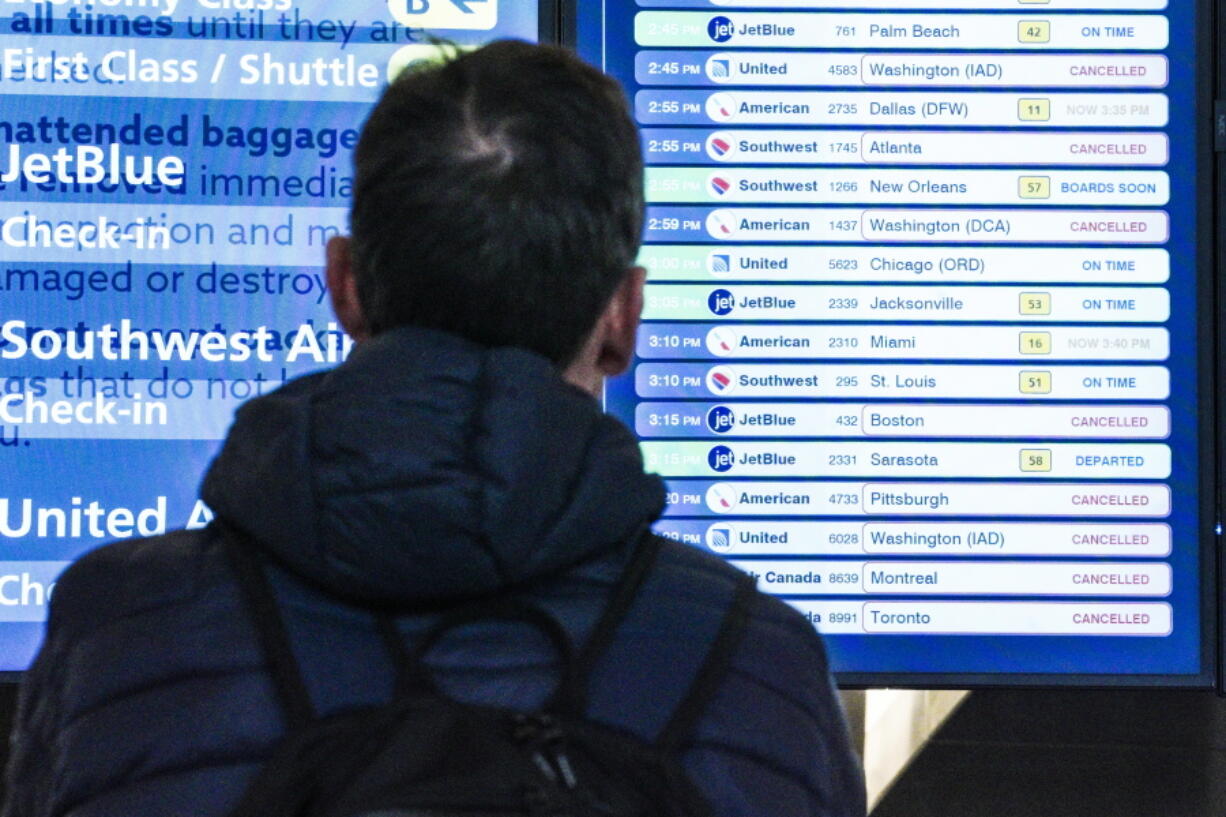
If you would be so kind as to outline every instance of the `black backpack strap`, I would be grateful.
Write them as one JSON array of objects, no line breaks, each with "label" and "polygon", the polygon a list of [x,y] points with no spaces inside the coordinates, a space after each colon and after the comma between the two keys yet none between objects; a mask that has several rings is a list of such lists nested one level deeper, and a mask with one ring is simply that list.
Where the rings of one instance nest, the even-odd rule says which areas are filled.
[{"label": "black backpack strap", "polygon": [[436,692],[436,685],[431,675],[414,656],[405,644],[395,618],[387,613],[381,613],[376,616],[376,623],[386,650],[392,661],[395,676],[394,681],[394,692],[397,698],[415,690]]},{"label": "black backpack strap", "polygon": [[270,583],[259,561],[259,557],[246,536],[228,525],[215,520],[213,525],[219,533],[231,568],[236,578],[241,597],[249,619],[256,629],[263,654],[289,729],[293,730],[305,725],[315,718],[315,712],[298,663],[294,657],[288,632]]},{"label": "black backpack strap", "polygon": [[656,744],[666,752],[676,752],[691,739],[696,726],[728,674],[733,657],[745,634],[750,616],[750,607],[756,592],[756,581],[746,574],[738,577],[732,601],[724,617],[720,628],[708,651],[703,664],[694,679],[685,697],[659,735]]},{"label": "black backpack strap", "polygon": [[564,680],[544,708],[547,711],[579,718],[585,714],[590,681],[596,666],[615,638],[618,629],[627,615],[648,575],[656,563],[663,541],[648,529],[642,534],[631,558],[593,630],[576,656],[569,678]]}]

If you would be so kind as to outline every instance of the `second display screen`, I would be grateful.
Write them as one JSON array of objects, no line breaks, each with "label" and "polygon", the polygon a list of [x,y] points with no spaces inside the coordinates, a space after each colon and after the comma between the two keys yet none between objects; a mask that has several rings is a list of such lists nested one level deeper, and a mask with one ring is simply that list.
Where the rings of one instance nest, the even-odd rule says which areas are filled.
[{"label": "second display screen", "polygon": [[580,52],[624,83],[643,131],[649,210],[642,262],[651,275],[634,373],[608,387],[607,407],[638,431],[649,467],[667,479],[671,503],[660,532],[727,557],[803,612],[827,638],[833,666],[845,678],[1020,675],[1034,678],[1180,676],[1189,684],[1202,672],[1199,360],[1196,16],[1189,3],[1169,8],[1160,0],[1071,0],[1042,4],[970,0],[929,11],[899,0],[825,4],[640,0],[639,4],[580,5]]}]

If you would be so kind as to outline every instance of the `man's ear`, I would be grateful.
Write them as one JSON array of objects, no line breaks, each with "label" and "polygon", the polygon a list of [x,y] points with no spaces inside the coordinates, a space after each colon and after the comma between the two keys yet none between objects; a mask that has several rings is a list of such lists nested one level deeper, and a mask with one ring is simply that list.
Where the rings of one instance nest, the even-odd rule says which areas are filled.
[{"label": "man's ear", "polygon": [[365,341],[369,336],[369,328],[358,296],[357,285],[352,263],[350,240],[347,236],[335,236],[328,240],[326,248],[326,275],[332,308],[339,322],[348,335],[356,342]]},{"label": "man's ear", "polygon": [[615,291],[598,323],[598,329],[601,333],[600,344],[595,363],[602,375],[609,377],[618,375],[625,371],[633,360],[644,301],[644,287],[647,273],[644,267],[634,267],[629,270],[622,282]]}]

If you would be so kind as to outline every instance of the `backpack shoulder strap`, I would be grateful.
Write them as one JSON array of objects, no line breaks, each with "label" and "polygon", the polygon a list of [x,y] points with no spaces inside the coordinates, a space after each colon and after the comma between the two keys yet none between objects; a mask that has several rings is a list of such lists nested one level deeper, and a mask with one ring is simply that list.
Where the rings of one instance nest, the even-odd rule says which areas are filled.
[{"label": "backpack shoulder strap", "polygon": [[691,740],[696,726],[728,674],[732,660],[745,634],[750,617],[752,601],[757,592],[753,577],[741,574],[737,579],[732,601],[724,616],[720,629],[709,647],[706,657],[683,699],[657,738],[656,744],[667,753],[674,753]]},{"label": "backpack shoulder strap", "polygon": [[603,612],[586,641],[577,653],[567,681],[560,686],[546,705],[545,710],[581,718],[586,710],[590,680],[597,663],[611,645],[621,624],[628,613],[642,586],[655,564],[663,543],[662,539],[647,529],[641,535],[629,563],[611,594]]},{"label": "backpack shoulder strap", "polygon": [[273,591],[256,552],[245,535],[231,526],[215,520],[214,525],[220,537],[249,619],[256,629],[262,651],[289,729],[293,730],[315,719],[315,712],[298,663],[294,657],[288,632]]}]

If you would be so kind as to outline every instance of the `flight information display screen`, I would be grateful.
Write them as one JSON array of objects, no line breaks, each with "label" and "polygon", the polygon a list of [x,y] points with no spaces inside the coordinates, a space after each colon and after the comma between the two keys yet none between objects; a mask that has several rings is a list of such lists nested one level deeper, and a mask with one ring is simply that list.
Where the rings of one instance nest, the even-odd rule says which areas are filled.
[{"label": "flight information display screen", "polygon": [[1204,415],[1209,309],[1202,291],[1205,248],[1200,44],[1207,27],[1192,3],[1132,0],[642,0],[579,4],[576,37],[581,53],[624,83],[643,131],[649,206],[642,263],[650,271],[645,316],[633,372],[608,386],[606,406],[638,432],[649,467],[667,478],[670,503],[660,533],[721,554],[802,612],[826,637],[833,667],[847,683],[1206,683],[1211,521],[1205,485],[1213,439]]},{"label": "flight information display screen", "polygon": [[536,40],[540,23],[535,1],[466,0],[5,0],[0,15],[0,671],[25,670],[38,646],[54,581],[70,560],[105,542],[207,524],[210,511],[197,501],[199,482],[239,403],[304,372],[335,365],[350,344],[331,319],[323,270],[324,243],[345,228],[359,126],[390,76],[417,60],[438,57],[425,31],[464,46],[504,37]]}]

